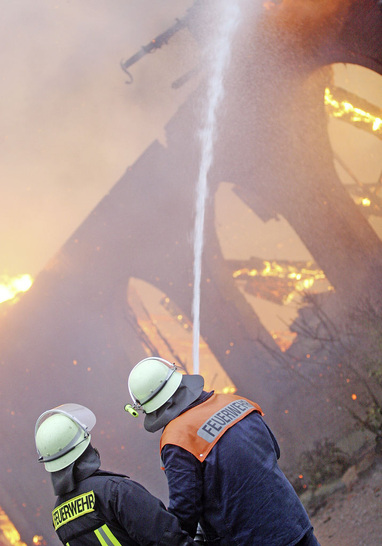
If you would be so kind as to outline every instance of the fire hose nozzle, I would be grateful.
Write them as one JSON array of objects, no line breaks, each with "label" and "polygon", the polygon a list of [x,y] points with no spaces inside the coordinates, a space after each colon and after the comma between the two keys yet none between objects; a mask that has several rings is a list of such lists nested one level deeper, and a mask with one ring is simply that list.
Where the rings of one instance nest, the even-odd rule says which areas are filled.
[{"label": "fire hose nozzle", "polygon": [[132,416],[137,418],[139,415],[138,411],[130,404],[126,404],[124,407],[124,410],[132,415]]}]

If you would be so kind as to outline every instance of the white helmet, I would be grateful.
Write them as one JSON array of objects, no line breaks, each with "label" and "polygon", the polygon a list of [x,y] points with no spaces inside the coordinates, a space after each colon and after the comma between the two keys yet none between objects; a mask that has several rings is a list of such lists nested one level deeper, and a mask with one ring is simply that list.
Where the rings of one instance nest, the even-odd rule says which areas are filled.
[{"label": "white helmet", "polygon": [[133,410],[141,409],[146,413],[153,412],[162,406],[175,392],[178,388],[182,380],[183,374],[178,372],[175,365],[163,359],[155,357],[149,357],[140,361],[132,370],[129,375],[128,384],[129,391],[134,404],[125,406],[125,410],[137,417],[137,412]]},{"label": "white helmet", "polygon": [[48,472],[55,472],[64,469],[80,457],[89,445],[91,437],[89,432],[94,426],[96,422],[96,418],[93,412],[86,407],[76,404],[69,403],[61,405],[45,412],[38,418],[35,428],[35,441],[37,450],[39,457],[39,462],[43,462]]}]

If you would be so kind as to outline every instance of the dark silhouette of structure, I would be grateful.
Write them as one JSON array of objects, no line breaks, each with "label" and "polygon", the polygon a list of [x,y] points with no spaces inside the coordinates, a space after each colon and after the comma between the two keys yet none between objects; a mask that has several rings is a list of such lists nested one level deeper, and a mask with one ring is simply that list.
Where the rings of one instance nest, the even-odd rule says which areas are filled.
[{"label": "dark silhouette of structure", "polygon": [[[367,293],[378,305],[382,305],[382,243],[341,184],[334,169],[323,97],[330,76],[329,63],[354,62],[382,74],[382,16],[377,2],[370,0],[325,0],[319,3],[286,0],[271,4],[260,16],[251,12],[256,2],[248,2],[246,16],[233,44],[232,64],[225,83],[226,95],[219,119],[219,133],[210,180],[202,286],[201,332],[213,353],[232,379],[240,393],[260,402],[282,445],[286,464],[291,464],[295,455],[317,437],[345,433],[352,423],[316,389],[310,389],[281,365],[274,355],[279,349],[232,280],[232,271],[223,258],[214,227],[214,195],[221,181],[233,181],[237,194],[264,219],[282,216],[290,223],[335,289],[335,309],[346,315],[350,293],[356,298]],[[129,369],[145,354],[134,324],[127,320],[127,289],[130,278],[140,278],[162,290],[190,318],[192,291],[192,244],[194,188],[199,164],[199,150],[195,135],[200,125],[198,105],[203,94],[203,78],[198,89],[166,126],[167,146],[154,142],[126,173],[64,245],[17,305],[10,307],[1,322],[0,349],[1,382],[0,399],[1,455],[0,502],[29,545],[33,535],[43,535],[49,544],[55,543],[48,516],[52,500],[44,472],[36,468],[33,435],[34,421],[43,410],[71,400],[88,406],[99,416],[93,442],[105,456],[104,465],[139,478],[153,493],[166,497],[165,479],[160,475],[156,439],[136,433],[139,425],[124,414]],[[202,42],[207,35],[215,2],[197,2],[189,28]]]}]

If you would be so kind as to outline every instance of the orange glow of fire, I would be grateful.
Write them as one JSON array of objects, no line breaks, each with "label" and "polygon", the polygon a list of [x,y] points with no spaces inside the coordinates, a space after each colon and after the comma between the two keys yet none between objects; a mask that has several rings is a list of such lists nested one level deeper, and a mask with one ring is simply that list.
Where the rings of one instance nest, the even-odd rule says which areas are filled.
[{"label": "orange glow of fire", "polygon": [[275,2],[274,2],[271,0],[267,0],[263,2],[263,6],[266,10],[270,10],[275,7],[276,7]]},{"label": "orange glow of fire", "polygon": [[14,299],[19,294],[27,291],[33,285],[33,280],[31,276],[26,274],[14,277],[10,277],[6,275],[0,275],[0,303]]},{"label": "orange glow of fire", "polygon": [[356,197],[354,200],[357,205],[360,205],[364,207],[370,207],[371,205],[371,201],[369,198],[365,197]]},{"label": "orange glow of fire", "polygon": [[169,297],[165,296],[167,297],[162,298],[161,301],[162,306],[168,311],[180,326],[185,330],[192,330],[192,325],[184,315],[178,311],[178,310],[171,301]]},{"label": "orange glow of fire", "polygon": [[271,332],[272,337],[275,341],[279,347],[282,352],[286,352],[289,347],[290,347],[297,335],[297,332],[284,331],[282,332]]},{"label": "orange glow of fire", "polygon": [[15,546],[26,546],[26,544],[20,540],[20,535],[10,519],[0,506],[0,544],[10,545]]},{"label": "orange glow of fire", "polygon": [[311,289],[316,281],[325,280],[325,274],[320,270],[309,266],[300,268],[298,268],[294,265],[290,264],[281,265],[275,261],[270,261],[264,260],[262,269],[251,268],[253,269],[246,268],[240,269],[233,272],[233,278],[246,277],[266,277],[282,279],[291,283],[293,288],[285,298],[283,298],[283,303],[286,304],[290,303],[294,297],[296,292],[303,292]]},{"label": "orange glow of fire", "polygon": [[237,389],[233,386],[227,386],[222,389],[221,390],[222,393],[227,394],[231,394],[235,393]]},{"label": "orange glow of fire", "polygon": [[[131,279],[127,294],[128,301],[132,308],[144,349],[148,357],[156,353],[171,361],[176,362],[180,369],[192,373],[192,323],[184,313],[171,298],[159,290],[138,279]],[[210,349],[207,342],[200,336],[199,345],[201,368],[201,373],[205,380],[206,390],[213,390],[220,392],[232,393],[237,390],[231,379],[222,367]],[[226,347],[228,351],[233,351],[234,344],[231,340],[227,340]],[[227,358],[231,358],[230,352]]]},{"label": "orange glow of fire", "polygon": [[368,112],[356,107],[347,100],[337,101],[334,97],[330,89],[326,87],[324,101],[329,111],[330,115],[336,118],[347,118],[350,122],[360,124],[367,126],[378,135],[382,135],[382,118],[375,116]]}]

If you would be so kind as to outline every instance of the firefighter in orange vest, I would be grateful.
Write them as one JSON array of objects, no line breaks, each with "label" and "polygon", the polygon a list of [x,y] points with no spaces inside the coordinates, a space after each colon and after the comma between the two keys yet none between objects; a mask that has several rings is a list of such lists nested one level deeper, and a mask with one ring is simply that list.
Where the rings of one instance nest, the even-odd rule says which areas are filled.
[{"label": "firefighter in orange vest", "polygon": [[241,396],[203,391],[204,379],[199,375],[184,375],[178,371],[175,365],[161,358],[150,357],[142,360],[133,368],[129,376],[128,385],[133,404],[127,404],[124,408],[137,418],[139,409],[145,413],[144,426],[147,431],[154,432],[163,429],[160,441],[160,452],[169,487],[169,511],[176,515],[182,526],[191,536],[195,536],[199,523],[203,529],[206,543],[221,546],[236,545],[245,546],[319,546],[308,516],[294,489],[281,470],[277,462],[281,452],[273,434],[263,419],[263,412],[259,405]]}]

